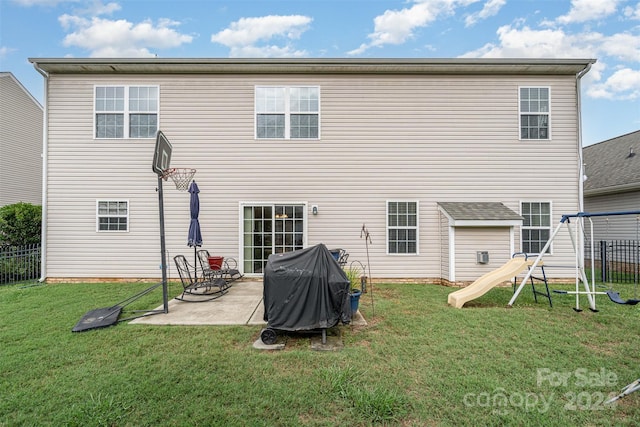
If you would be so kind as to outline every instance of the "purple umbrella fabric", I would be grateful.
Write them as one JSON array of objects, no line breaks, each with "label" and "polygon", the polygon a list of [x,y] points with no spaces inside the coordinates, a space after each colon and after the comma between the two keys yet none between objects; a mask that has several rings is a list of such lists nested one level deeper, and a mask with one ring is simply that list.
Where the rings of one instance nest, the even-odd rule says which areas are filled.
[{"label": "purple umbrella fabric", "polygon": [[190,194],[190,211],[191,217],[188,235],[188,247],[194,247],[194,266],[197,266],[197,259],[196,248],[202,246],[202,237],[200,225],[198,217],[200,208],[199,195],[200,191],[195,181],[192,181],[189,187],[188,191]]},{"label": "purple umbrella fabric", "polygon": [[202,239],[201,230],[198,217],[200,208],[199,195],[200,191],[195,181],[192,181],[188,190],[190,194],[190,210],[191,218],[188,236],[188,246],[192,246],[197,247],[202,246]]}]

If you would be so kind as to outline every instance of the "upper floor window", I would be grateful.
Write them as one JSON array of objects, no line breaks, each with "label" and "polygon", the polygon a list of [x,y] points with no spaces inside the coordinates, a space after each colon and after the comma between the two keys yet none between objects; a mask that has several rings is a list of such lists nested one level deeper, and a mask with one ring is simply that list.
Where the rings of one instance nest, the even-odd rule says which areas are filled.
[{"label": "upper floor window", "polygon": [[128,218],[129,216],[128,201],[97,200],[97,231],[128,231]]},{"label": "upper floor window", "polygon": [[546,140],[550,139],[550,89],[546,87],[521,87],[519,94],[520,126],[520,138],[530,140]]},{"label": "upper floor window", "polygon": [[[547,202],[521,202],[521,214],[524,219],[521,234],[522,252],[529,254],[539,254],[549,240],[551,233],[551,203]],[[551,253],[551,247],[549,247],[545,253]]]},{"label": "upper floor window", "polygon": [[319,139],[319,114],[320,110],[319,87],[312,86],[290,87],[255,87],[255,107],[256,139]]},{"label": "upper floor window", "polygon": [[387,242],[389,254],[417,254],[418,249],[418,203],[415,201],[387,201]]},{"label": "upper floor window", "polygon": [[95,138],[155,138],[158,129],[159,95],[159,88],[155,86],[96,86],[94,107],[95,111]]}]

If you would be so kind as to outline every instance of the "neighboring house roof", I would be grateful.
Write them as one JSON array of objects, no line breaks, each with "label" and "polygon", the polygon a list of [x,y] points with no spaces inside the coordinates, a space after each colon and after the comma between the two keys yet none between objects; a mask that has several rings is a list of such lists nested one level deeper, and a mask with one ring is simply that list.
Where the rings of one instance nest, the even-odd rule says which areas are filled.
[{"label": "neighboring house roof", "polygon": [[321,59],[299,58],[293,59],[271,58],[261,59],[215,58],[140,58],[128,59],[82,58],[29,58],[36,68],[47,73],[76,74],[165,73],[169,74],[182,73],[192,74],[203,73],[235,73],[239,74],[254,73],[305,73],[320,74],[324,73],[345,74],[361,73],[366,74],[449,74],[556,75],[575,75],[589,69],[596,59],[490,59],[465,58],[449,59],[359,59],[351,58]]},{"label": "neighboring house roof", "polygon": [[585,172],[587,179],[584,184],[584,196],[591,196],[640,190],[640,130],[583,148],[583,160],[585,164]]},{"label": "neighboring house roof", "polygon": [[522,225],[523,217],[499,202],[437,202],[440,209],[448,218],[451,226],[501,225]]}]

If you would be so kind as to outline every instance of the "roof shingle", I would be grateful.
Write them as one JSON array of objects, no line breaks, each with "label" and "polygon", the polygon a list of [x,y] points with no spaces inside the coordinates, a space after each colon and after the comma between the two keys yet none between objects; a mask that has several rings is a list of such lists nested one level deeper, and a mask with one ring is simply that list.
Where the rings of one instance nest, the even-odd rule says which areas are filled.
[{"label": "roof shingle", "polygon": [[453,220],[460,221],[464,220],[479,221],[493,221],[516,220],[523,220],[523,217],[507,207],[503,203],[497,202],[438,202],[438,204]]},{"label": "roof shingle", "polygon": [[583,157],[587,179],[584,185],[585,195],[592,195],[602,193],[635,190],[640,189],[640,130],[583,148]]}]

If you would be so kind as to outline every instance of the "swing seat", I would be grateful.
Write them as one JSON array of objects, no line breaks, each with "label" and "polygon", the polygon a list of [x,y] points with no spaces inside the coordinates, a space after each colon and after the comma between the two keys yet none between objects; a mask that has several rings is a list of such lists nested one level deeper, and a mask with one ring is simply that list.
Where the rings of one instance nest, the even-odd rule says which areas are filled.
[{"label": "swing seat", "polygon": [[612,302],[623,305],[635,305],[639,303],[640,303],[640,300],[636,299],[632,299],[624,300],[620,297],[619,292],[617,292],[609,290],[609,291],[605,292]]}]

